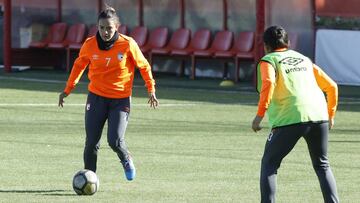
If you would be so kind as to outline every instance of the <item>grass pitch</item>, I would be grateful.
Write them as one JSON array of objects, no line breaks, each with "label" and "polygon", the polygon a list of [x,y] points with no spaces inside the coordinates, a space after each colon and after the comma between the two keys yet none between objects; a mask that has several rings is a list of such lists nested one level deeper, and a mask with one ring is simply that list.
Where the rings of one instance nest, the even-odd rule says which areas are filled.
[{"label": "grass pitch", "polygon": [[[220,80],[203,79],[194,81],[182,78],[163,76],[157,77],[157,95],[160,101],[160,108],[154,110],[147,107],[147,93],[140,78],[135,80],[130,119],[126,135],[126,140],[137,168],[137,178],[131,182],[126,181],[120,164],[115,153],[107,146],[105,126],[98,158],[98,174],[100,181],[100,189],[94,196],[77,196],[72,189],[71,181],[74,174],[83,167],[82,156],[84,141],[84,105],[87,93],[86,78],[82,82],[67,99],[63,110],[57,107],[58,95],[64,86],[68,74],[50,71],[30,71],[8,74],[0,73],[0,181],[0,202],[167,202],[259,202],[259,175],[260,161],[269,129],[265,127],[260,133],[252,133],[250,124],[256,111],[257,96],[251,87],[244,84],[222,89],[218,86]],[[336,119],[335,127],[331,132],[329,144],[329,158],[338,186],[339,194],[341,202],[357,202],[360,198],[359,188],[360,182],[360,125],[360,98],[357,94],[360,88],[352,87],[340,87],[340,104]],[[277,202],[323,202],[318,181],[312,168],[305,141],[301,139],[295,148],[284,160],[278,174]]]}]

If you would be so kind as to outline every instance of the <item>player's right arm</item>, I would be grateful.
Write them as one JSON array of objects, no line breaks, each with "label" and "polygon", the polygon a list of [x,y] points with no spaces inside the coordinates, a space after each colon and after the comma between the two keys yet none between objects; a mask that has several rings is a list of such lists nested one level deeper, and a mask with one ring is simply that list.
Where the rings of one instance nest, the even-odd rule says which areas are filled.
[{"label": "player's right arm", "polygon": [[90,60],[87,53],[89,48],[88,47],[86,41],[83,46],[81,48],[79,54],[79,56],[75,61],[73,66],[64,91],[65,94],[66,92],[66,95],[69,95],[71,91],[75,88],[76,85],[79,81],[83,73],[87,66],[90,62]]},{"label": "player's right arm", "polygon": [[63,108],[64,98],[68,96],[73,89],[74,89],[76,85],[79,81],[83,73],[87,66],[90,62],[89,58],[88,58],[86,53],[87,51],[87,47],[85,46],[86,42],[83,45],[80,50],[79,56],[75,61],[73,66],[65,88],[63,92],[59,94],[59,99],[58,106]]}]

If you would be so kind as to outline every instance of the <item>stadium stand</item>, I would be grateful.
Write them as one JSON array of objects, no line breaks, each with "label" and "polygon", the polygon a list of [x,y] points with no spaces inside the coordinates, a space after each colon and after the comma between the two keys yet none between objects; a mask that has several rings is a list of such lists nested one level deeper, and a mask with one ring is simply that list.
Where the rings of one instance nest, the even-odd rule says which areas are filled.
[{"label": "stadium stand", "polygon": [[191,58],[191,79],[195,79],[196,77],[196,60],[199,58],[212,58],[215,52],[220,51],[226,51],[230,49],[233,41],[233,32],[225,30],[223,30],[216,33],[214,39],[211,44],[211,47],[205,50],[196,50],[192,53]]},{"label": "stadium stand", "polygon": [[[66,50],[66,71],[68,71],[68,73],[71,69],[71,52],[74,51],[79,51],[83,43],[83,42],[79,43],[75,43],[69,44],[69,45]],[[87,33],[87,37],[86,38],[92,37],[92,36],[96,35],[97,31],[98,30],[97,25],[91,25],[88,29]]]},{"label": "stadium stand", "polygon": [[[180,72],[184,74],[184,61],[189,62],[190,67],[188,73],[192,74],[192,70],[196,67],[191,67],[190,60],[193,53],[199,50],[206,50],[211,43],[215,33],[220,30],[227,30],[231,31],[248,30],[260,32],[263,25],[256,27],[257,19],[252,17],[246,24],[238,23],[244,15],[236,11],[241,10],[245,11],[256,8],[262,18],[267,18],[263,11],[252,2],[244,4],[236,0],[218,1],[203,3],[195,0],[187,1],[181,0],[177,1],[165,0],[169,3],[160,4],[156,1],[124,1],[111,5],[117,8],[127,8],[124,12],[120,12],[120,18],[125,26],[118,27],[119,32],[133,37],[149,60],[151,64],[154,57],[161,56],[171,59],[182,58],[182,67]],[[12,13],[7,12],[6,19],[12,18],[14,21],[6,21],[13,26],[3,30],[7,37],[3,44],[7,44],[6,60],[15,65],[43,66],[50,67],[62,62],[62,67],[65,71],[64,63],[70,63],[65,57],[72,51],[73,58],[83,43],[70,44],[66,49],[68,54],[53,54],[53,50],[49,51],[49,43],[53,45],[55,40],[55,49],[63,49],[61,43],[66,36],[68,26],[74,23],[83,23],[90,26],[96,22],[96,16],[103,8],[102,0],[95,3],[71,1],[61,2],[45,1],[39,4],[33,1],[15,2],[9,6]],[[150,49],[148,40],[152,29],[160,26],[167,27],[171,36],[163,48]],[[301,51],[307,50],[307,55],[311,56],[312,49],[305,48],[312,45],[313,39],[311,34],[301,32],[297,33],[299,41],[291,39],[290,34],[300,29],[292,25],[293,30],[289,30],[289,36],[291,43],[291,48]],[[175,41],[177,28],[185,28],[190,29],[190,42],[185,48],[175,46],[172,38],[173,32]],[[260,43],[256,43],[249,53],[240,53],[237,57],[242,68],[249,67],[248,63],[241,64],[243,60],[261,56],[262,48]],[[192,44],[200,44],[208,39],[193,40],[198,29],[205,28],[211,31],[210,39],[205,49],[192,46]],[[202,69],[207,71],[198,71],[196,76],[215,77],[219,76],[219,65],[209,62]],[[195,55],[195,63],[197,58],[204,58],[224,60],[235,62],[235,56],[232,52],[230,56],[222,57],[215,54],[204,57]],[[174,72],[173,63],[163,63],[155,68],[159,71]],[[312,16],[308,13],[299,15],[310,19],[300,23],[304,27],[312,29],[312,25],[307,25]],[[317,5],[320,13],[325,5]],[[253,71],[247,71],[245,77],[250,76]],[[137,14],[128,19],[128,13]],[[39,9],[44,9],[50,12],[39,12]],[[306,7],[300,7],[303,11],[307,12]],[[247,18],[255,13],[247,13]],[[93,32],[87,32],[96,34],[96,25]],[[90,9],[78,9],[84,6]],[[256,49],[258,54],[252,54]],[[7,71],[12,69],[7,65]],[[285,22],[284,27],[289,27]],[[143,29],[147,30],[144,35]],[[262,39],[255,38],[260,42]],[[222,19],[215,16],[222,16]],[[275,12],[269,16],[277,14]]]},{"label": "stadium stand", "polygon": [[[88,38],[95,35],[97,31],[97,26],[95,25],[91,25],[93,26],[90,26],[87,32],[87,34],[86,38]],[[72,50],[80,50],[80,49],[82,45],[84,40],[74,43],[69,44],[68,48]]]},{"label": "stadium stand", "polygon": [[244,32],[240,32],[234,41],[234,43],[231,49],[226,51],[217,51],[214,53],[214,57],[220,59],[230,60],[234,60],[235,68],[235,82],[239,82],[239,72],[240,68],[239,63],[240,60],[254,60],[254,52],[253,50],[255,37],[255,33],[251,31],[242,31]]},{"label": "stadium stand", "polygon": [[134,28],[133,29],[130,33],[129,36],[133,38],[137,43],[139,47],[143,47],[146,44],[148,35],[148,29],[146,27],[142,26],[138,26]]},{"label": "stadium stand", "polygon": [[[187,47],[183,49],[179,49],[175,48],[171,50],[170,55],[174,57],[182,58],[182,59],[186,58],[190,57],[193,51],[198,50],[203,50],[207,49],[210,43],[211,35],[211,33],[209,29],[208,29],[203,28],[196,31],[190,41],[190,43]],[[184,66],[183,59],[180,72],[180,76],[184,74]]]},{"label": "stadium stand", "polygon": [[118,28],[118,32],[121,34],[127,35],[128,31],[128,27],[125,25],[120,25]]},{"label": "stadium stand", "polygon": [[168,28],[164,27],[158,27],[150,31],[149,39],[145,45],[145,46],[140,47],[141,51],[145,54],[146,54],[155,48],[162,48],[166,45],[168,37]]},{"label": "stadium stand", "polygon": [[94,25],[90,26],[88,30],[88,34],[87,37],[90,37],[96,35],[96,34],[98,30],[97,25]]},{"label": "stadium stand", "polygon": [[46,48],[49,49],[61,51],[61,53],[59,53],[63,58],[65,53],[66,54],[65,58],[66,62],[65,67],[63,67],[64,62],[60,62],[60,64],[58,64],[61,69],[64,68],[68,71],[68,62],[69,58],[68,54],[69,46],[74,44],[75,45],[81,44],[84,40],[85,35],[86,31],[86,25],[82,23],[78,23],[70,26],[66,33],[66,36],[64,40],[60,42],[49,42]]},{"label": "stadium stand", "polygon": [[190,40],[191,34],[191,33],[190,29],[184,28],[179,28],[172,34],[169,42],[165,47],[161,48],[154,48],[148,53],[149,57],[149,62],[152,67],[153,63],[153,60],[154,56],[170,56],[172,51],[174,50],[185,49],[188,45]]},{"label": "stadium stand", "polygon": [[45,39],[35,42],[31,42],[29,46],[31,48],[45,48],[50,43],[58,43],[62,42],[65,36],[67,28],[67,24],[65,23],[53,23],[55,24],[51,25],[50,29]]},{"label": "stadium stand", "polygon": [[81,23],[77,24],[75,24],[70,26],[67,32],[66,36],[64,40],[60,42],[50,42],[47,47],[53,49],[64,49],[73,44],[81,44],[83,41],[85,36],[86,28],[85,24]]}]

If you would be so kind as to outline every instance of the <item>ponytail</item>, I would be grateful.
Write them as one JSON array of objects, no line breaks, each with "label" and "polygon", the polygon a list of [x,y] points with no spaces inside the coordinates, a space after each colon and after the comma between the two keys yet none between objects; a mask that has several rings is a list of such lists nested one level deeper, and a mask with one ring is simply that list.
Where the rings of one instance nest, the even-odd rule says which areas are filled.
[{"label": "ponytail", "polygon": [[120,21],[118,15],[116,14],[116,10],[112,7],[111,7],[106,4],[105,5],[105,9],[100,12],[98,16],[98,22],[101,19],[110,19],[114,21],[116,23],[114,24],[120,25]]}]

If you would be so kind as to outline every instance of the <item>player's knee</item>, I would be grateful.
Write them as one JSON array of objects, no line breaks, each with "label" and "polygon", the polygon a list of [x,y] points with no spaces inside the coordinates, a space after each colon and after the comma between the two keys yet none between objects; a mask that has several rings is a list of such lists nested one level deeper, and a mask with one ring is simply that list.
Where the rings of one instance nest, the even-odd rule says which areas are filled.
[{"label": "player's knee", "polygon": [[328,169],[329,167],[329,162],[327,161],[319,161],[314,163],[313,162],[313,167],[315,171],[324,171]]},{"label": "player's knee", "polygon": [[276,159],[270,157],[264,156],[261,161],[261,163],[263,166],[267,166],[277,168],[280,166],[280,161],[279,161]]},{"label": "player's knee", "polygon": [[99,150],[100,146],[100,144],[98,143],[90,142],[86,142],[85,145],[85,151],[95,151],[95,152]]},{"label": "player's knee", "polygon": [[109,145],[112,150],[116,152],[121,151],[124,149],[126,149],[126,147],[125,140],[117,139],[118,140],[113,140],[108,142]]},{"label": "player's knee", "polygon": [[271,159],[267,157],[263,157],[261,163],[261,167],[262,171],[268,173],[272,174],[277,173],[277,170],[280,166],[281,162],[274,160],[276,159]]}]

